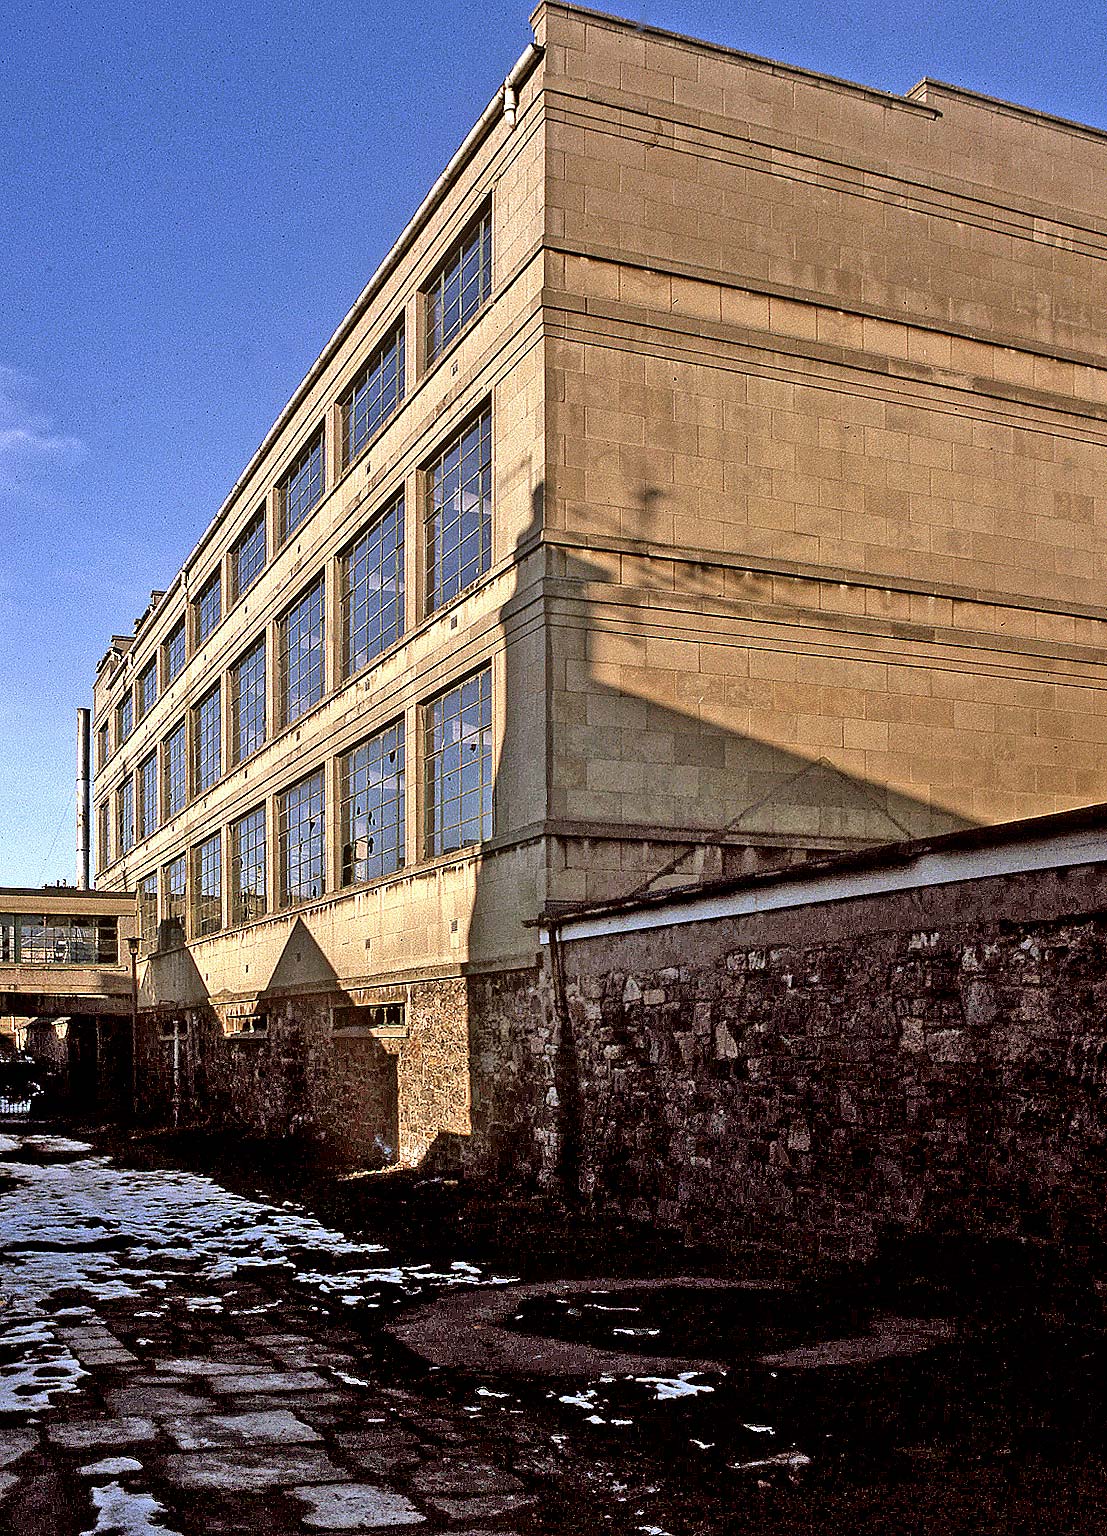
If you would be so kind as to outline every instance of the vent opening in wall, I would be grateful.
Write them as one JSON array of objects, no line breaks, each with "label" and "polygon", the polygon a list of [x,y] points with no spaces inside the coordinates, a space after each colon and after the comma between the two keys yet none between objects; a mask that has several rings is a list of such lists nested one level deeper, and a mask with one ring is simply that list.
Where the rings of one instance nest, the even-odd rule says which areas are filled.
[{"label": "vent opening in wall", "polygon": [[333,1009],[333,1033],[338,1034],[367,1034],[397,1036],[407,1036],[408,1030],[405,1003],[400,1000],[356,1006],[341,1007]]},{"label": "vent opening in wall", "polygon": [[255,998],[222,1005],[218,1010],[225,1038],[237,1038],[265,1036],[268,1032],[268,1014],[258,1003]]}]

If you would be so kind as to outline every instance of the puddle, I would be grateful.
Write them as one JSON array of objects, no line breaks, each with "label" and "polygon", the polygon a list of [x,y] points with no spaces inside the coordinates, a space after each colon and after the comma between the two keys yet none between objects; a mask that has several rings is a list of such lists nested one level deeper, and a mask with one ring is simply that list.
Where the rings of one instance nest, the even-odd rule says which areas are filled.
[{"label": "puddle", "polygon": [[651,1355],[743,1360],[770,1350],[815,1344],[828,1338],[865,1332],[872,1322],[872,1307],[841,1297],[820,1296],[781,1287],[659,1285],[649,1288],[609,1289],[526,1297],[505,1325],[520,1332],[548,1336],[576,1344]]}]

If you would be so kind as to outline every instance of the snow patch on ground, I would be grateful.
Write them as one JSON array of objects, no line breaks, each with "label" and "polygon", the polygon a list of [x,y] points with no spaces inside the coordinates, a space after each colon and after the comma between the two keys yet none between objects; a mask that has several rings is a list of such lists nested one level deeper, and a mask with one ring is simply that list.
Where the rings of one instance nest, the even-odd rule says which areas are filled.
[{"label": "snow patch on ground", "polygon": [[96,1524],[80,1536],[140,1536],[180,1536],[179,1532],[171,1532],[161,1521],[160,1517],[166,1514],[165,1507],[148,1494],[127,1492],[119,1483],[114,1483],[92,1489],[92,1498],[97,1514]]},{"label": "snow patch on ground", "polygon": [[[387,1249],[379,1243],[356,1241],[330,1229],[288,1201],[278,1205],[233,1194],[208,1177],[183,1170],[131,1170],[114,1167],[86,1143],[61,1136],[0,1136],[6,1169],[19,1183],[18,1197],[5,1201],[0,1250],[6,1306],[0,1314],[0,1415],[31,1414],[48,1407],[52,1395],[73,1390],[86,1373],[53,1326],[89,1315],[88,1307],[68,1305],[73,1292],[96,1301],[133,1301],[133,1315],[157,1319],[170,1306],[216,1315],[227,1306],[225,1287],[240,1277],[248,1282],[265,1268],[284,1272],[315,1302],[340,1300],[349,1307],[390,1305],[414,1296],[456,1286],[497,1285],[512,1282],[463,1260],[438,1268],[428,1264],[381,1264]],[[55,1305],[62,1292],[67,1306]]]},{"label": "snow patch on ground", "polygon": [[699,1372],[684,1372],[672,1377],[648,1376],[635,1377],[634,1380],[653,1387],[658,1400],[674,1399],[713,1392],[715,1388],[705,1383],[692,1381]]}]

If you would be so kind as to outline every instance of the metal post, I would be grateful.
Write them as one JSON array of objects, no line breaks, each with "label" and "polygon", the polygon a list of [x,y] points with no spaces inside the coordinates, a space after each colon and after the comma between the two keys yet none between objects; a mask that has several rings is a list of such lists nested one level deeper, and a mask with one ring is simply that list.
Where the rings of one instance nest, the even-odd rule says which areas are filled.
[{"label": "metal post", "polygon": [[130,955],[131,975],[131,1039],[130,1062],[130,1094],[129,1117],[133,1123],[137,1118],[137,1075],[136,1062],[138,1031],[138,1002],[137,957],[140,942],[138,936],[128,936],[127,941]]},{"label": "metal post", "polygon": [[90,882],[90,709],[80,707],[77,712],[76,816],[77,887],[82,890],[89,890]]},{"label": "metal post", "polygon": [[180,1039],[181,1021],[180,1016],[175,1014],[173,1021],[173,1086],[172,1107],[174,1128],[178,1128],[179,1120],[180,1076]]}]

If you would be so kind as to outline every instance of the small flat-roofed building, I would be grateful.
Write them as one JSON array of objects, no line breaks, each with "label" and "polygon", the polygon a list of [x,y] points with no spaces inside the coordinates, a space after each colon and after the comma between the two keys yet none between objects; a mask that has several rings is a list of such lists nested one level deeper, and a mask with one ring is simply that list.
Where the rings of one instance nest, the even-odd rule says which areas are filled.
[{"label": "small flat-roofed building", "polygon": [[150,1093],[172,1050],[189,1112],[265,1134],[301,1127],[353,1157],[418,1160],[439,1140],[511,1161],[520,1106],[542,1105],[557,1143],[557,1030],[543,1059],[519,1055],[512,1020],[546,985],[531,919],[586,902],[1107,799],[1107,309],[1107,134],[928,80],[901,97],[550,1],[535,11],[531,45],[290,399],[175,578],[103,659],[94,686],[94,819],[101,889],[138,892]]}]

